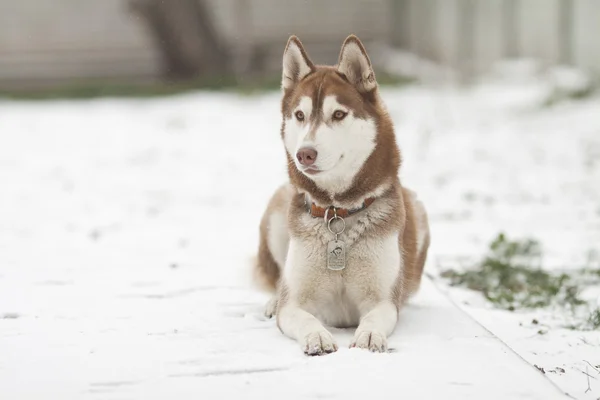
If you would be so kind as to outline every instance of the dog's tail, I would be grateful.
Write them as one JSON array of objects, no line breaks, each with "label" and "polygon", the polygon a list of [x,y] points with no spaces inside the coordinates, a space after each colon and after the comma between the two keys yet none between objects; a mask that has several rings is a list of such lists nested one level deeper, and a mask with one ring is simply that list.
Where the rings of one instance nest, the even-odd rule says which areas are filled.
[{"label": "dog's tail", "polygon": [[406,283],[407,285],[408,297],[414,295],[419,289],[425,265],[427,260],[427,256],[431,240],[431,236],[429,226],[428,215],[422,202],[417,199],[416,193],[405,188],[405,193],[410,194],[410,204],[409,206],[412,210],[412,215],[414,219],[414,239],[416,242],[416,251],[413,268],[409,269]]},{"label": "dog's tail", "polygon": [[253,261],[253,283],[256,285],[262,290],[273,293],[277,290],[277,284],[279,280],[280,274],[279,268],[270,253],[268,249],[263,249],[261,244],[258,256],[255,257]]}]

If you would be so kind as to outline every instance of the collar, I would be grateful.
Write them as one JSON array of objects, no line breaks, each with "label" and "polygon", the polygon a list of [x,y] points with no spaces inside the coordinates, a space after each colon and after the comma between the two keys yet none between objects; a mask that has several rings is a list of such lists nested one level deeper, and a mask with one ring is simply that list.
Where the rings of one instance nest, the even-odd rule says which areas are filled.
[{"label": "collar", "polygon": [[[321,207],[312,202],[308,211],[309,211],[312,217],[317,218],[323,218],[327,219],[327,217],[333,218],[335,214],[337,217],[346,218],[365,209],[371,205],[375,201],[375,197],[366,198],[360,207],[353,209],[338,208],[332,205],[326,208]],[[308,206],[308,198],[305,198],[306,203]]]}]

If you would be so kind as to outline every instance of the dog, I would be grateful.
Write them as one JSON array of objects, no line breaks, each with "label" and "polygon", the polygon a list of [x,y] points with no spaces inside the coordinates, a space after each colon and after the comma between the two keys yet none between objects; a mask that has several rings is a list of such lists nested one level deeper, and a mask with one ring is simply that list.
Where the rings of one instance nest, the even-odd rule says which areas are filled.
[{"label": "dog", "polygon": [[401,160],[392,122],[380,94],[371,61],[361,41],[352,34],[343,42],[337,66],[314,65],[297,36],[289,38],[283,54],[281,136],[287,155],[289,181],[274,193],[261,219],[259,247],[253,272],[259,283],[274,293],[265,310],[267,317],[276,316],[278,326],[282,333],[297,341],[306,355],[320,355],[335,352],[339,348],[326,326],[344,328],[357,327],[350,347],[386,353],[388,336],[394,331],[402,306],[419,288],[430,242],[427,214],[422,203],[412,191],[402,186],[398,176]]}]

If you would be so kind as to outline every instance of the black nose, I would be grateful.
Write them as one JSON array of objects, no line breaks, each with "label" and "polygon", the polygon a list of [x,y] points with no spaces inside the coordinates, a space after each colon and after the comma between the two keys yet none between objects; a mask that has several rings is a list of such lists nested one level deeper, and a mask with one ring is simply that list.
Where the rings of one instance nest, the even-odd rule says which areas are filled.
[{"label": "black nose", "polygon": [[306,148],[302,148],[297,152],[296,156],[300,164],[304,166],[309,166],[315,163],[317,156],[317,152],[314,148],[308,147],[304,147]]}]

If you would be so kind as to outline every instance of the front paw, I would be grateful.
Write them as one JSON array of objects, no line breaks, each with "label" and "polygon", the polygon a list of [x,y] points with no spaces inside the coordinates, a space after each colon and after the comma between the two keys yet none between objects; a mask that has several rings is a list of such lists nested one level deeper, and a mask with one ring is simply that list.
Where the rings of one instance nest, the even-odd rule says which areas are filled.
[{"label": "front paw", "polygon": [[305,336],[303,340],[303,345],[304,353],[311,356],[327,354],[337,351],[338,347],[334,340],[333,336],[326,330],[321,331],[313,332]]},{"label": "front paw", "polygon": [[264,312],[264,316],[267,318],[272,318],[276,313],[278,302],[278,297],[274,295],[267,303],[265,306]]},{"label": "front paw", "polygon": [[352,348],[354,347],[363,349],[367,349],[373,352],[387,352],[387,340],[385,335],[379,332],[375,331],[357,331],[350,347]]}]

